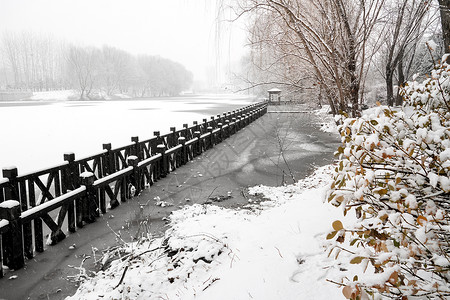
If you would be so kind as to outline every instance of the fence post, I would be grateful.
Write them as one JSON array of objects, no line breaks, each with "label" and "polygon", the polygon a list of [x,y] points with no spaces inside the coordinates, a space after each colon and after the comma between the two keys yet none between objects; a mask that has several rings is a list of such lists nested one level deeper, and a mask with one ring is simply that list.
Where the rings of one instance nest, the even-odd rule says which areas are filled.
[{"label": "fence post", "polygon": [[[161,135],[160,132],[161,131],[154,131],[153,134],[156,138],[156,144],[157,146],[161,144],[164,144],[163,140],[160,135]],[[156,153],[159,153],[157,149],[156,148]]]},{"label": "fence post", "polygon": [[195,131],[194,134],[194,138],[197,138],[197,140],[195,152],[195,156],[197,156],[201,154],[202,152],[201,139],[201,135],[200,131]]},{"label": "fence post", "polygon": [[176,146],[177,141],[176,136],[176,127],[170,127],[170,140],[168,144],[168,148],[172,148],[172,147]]},{"label": "fence post", "polygon": [[207,131],[208,124],[207,126],[207,124],[208,122],[206,118],[204,119],[203,120],[203,126],[201,131],[202,133],[206,133]]},{"label": "fence post", "polygon": [[22,235],[22,226],[20,217],[21,213],[21,207],[19,202],[14,200],[8,200],[0,203],[0,219],[4,219],[9,221],[9,231],[3,234],[4,237],[3,242],[3,247],[5,263],[9,268],[16,270],[22,268],[24,265],[24,255]]},{"label": "fence post", "polygon": [[5,189],[5,199],[19,199],[19,193],[17,181],[18,171],[16,167],[14,166],[10,166],[12,167],[7,167],[2,169],[2,171],[3,177],[8,179],[9,181],[9,188]]},{"label": "fence post", "polygon": [[[96,202],[96,192],[93,186],[95,179],[94,174],[90,172],[85,172],[80,175],[81,184],[86,187],[86,196],[82,200],[81,211],[81,218],[77,219],[78,227],[83,227],[83,221],[87,223],[91,223],[95,222],[95,219],[97,215],[97,210],[98,206]],[[77,216],[80,216],[78,213],[77,211]]]},{"label": "fence post", "polygon": [[142,159],[142,156],[139,141],[139,137],[137,136],[133,136],[132,138],[131,136],[131,141],[135,143],[133,151],[134,152],[130,155],[133,155],[139,158],[140,159]]},{"label": "fence post", "polygon": [[135,187],[134,188],[134,192],[131,191],[131,187],[129,185],[128,188],[127,194],[128,198],[132,198],[134,196],[139,194],[142,188],[141,189],[140,173],[138,165],[139,161],[139,158],[135,156],[129,156],[127,159],[128,166],[132,166],[133,168],[133,172],[130,179],[130,184]]},{"label": "fence post", "polygon": [[165,153],[166,151],[166,146],[163,144],[159,144],[157,147],[157,152],[161,154],[161,160],[160,169],[160,173],[162,178],[166,177],[168,173],[167,158]]},{"label": "fence post", "polygon": [[218,127],[218,124],[222,122],[221,117],[221,115],[219,114],[217,114],[216,119],[215,126]]},{"label": "fence post", "polygon": [[225,134],[225,138],[229,138],[230,136],[230,120],[226,119],[228,120],[225,120],[226,127]]},{"label": "fence post", "polygon": [[[67,192],[67,190],[74,190],[79,186],[77,166],[75,162],[75,154],[71,152],[67,152],[69,153],[64,153],[64,161],[68,162],[68,167],[66,172],[63,177],[64,187],[64,192]],[[68,230],[72,233],[76,231],[75,224],[75,209],[74,202],[67,203],[68,223]]]},{"label": "fence post", "polygon": [[181,152],[181,165],[185,165],[186,164],[188,160],[187,157],[188,157],[187,155],[186,142],[186,138],[184,137],[179,137],[178,140],[178,144],[180,144],[182,145]]},{"label": "fence post", "polygon": [[199,124],[198,126],[198,121],[193,121],[193,123],[194,127],[195,127],[193,131],[195,132],[196,131],[200,131]]},{"label": "fence post", "polygon": [[104,144],[103,145],[103,149],[108,151],[105,153],[104,160],[104,166],[103,174],[105,175],[109,175],[114,173],[115,171],[115,162],[114,155],[111,151],[112,147],[111,143],[106,143]]},{"label": "fence post", "polygon": [[211,126],[210,125],[207,129],[207,130],[210,134],[210,147],[211,149],[214,145],[215,141],[213,133],[213,127]]},{"label": "fence post", "polygon": [[183,124],[183,128],[182,135],[184,138],[188,139],[188,124],[184,123],[186,124]]},{"label": "fence post", "polygon": [[218,143],[222,142],[224,140],[224,136],[223,123],[218,123],[218,128],[220,129],[219,133],[220,131],[220,137]]},{"label": "fence post", "polygon": [[235,134],[237,131],[237,118],[235,117],[232,118],[233,126],[232,134]]},{"label": "fence post", "polygon": [[77,170],[75,162],[75,154],[71,152],[68,152],[63,154],[64,161],[68,162],[68,171],[66,174],[64,181],[65,189],[69,190],[73,190],[77,188],[78,187],[77,176]]}]

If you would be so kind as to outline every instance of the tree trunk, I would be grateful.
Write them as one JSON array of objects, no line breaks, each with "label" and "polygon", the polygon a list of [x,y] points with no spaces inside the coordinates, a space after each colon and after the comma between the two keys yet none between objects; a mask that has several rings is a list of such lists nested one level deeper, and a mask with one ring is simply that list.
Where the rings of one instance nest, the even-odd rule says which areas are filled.
[{"label": "tree trunk", "polygon": [[321,109],[322,107],[322,87],[320,84],[319,89],[318,100],[318,104]]},{"label": "tree trunk", "polygon": [[393,70],[389,67],[387,65],[386,70],[386,76],[385,83],[386,81],[387,99],[386,98],[388,107],[389,106],[393,106],[394,102],[393,91]]},{"label": "tree trunk", "polygon": [[397,67],[398,79],[398,85],[396,99],[395,103],[397,106],[401,106],[403,102],[403,98],[400,94],[400,88],[404,85],[405,81],[405,78],[403,68],[403,50],[399,55],[399,59]]},{"label": "tree trunk", "polygon": [[335,103],[333,100],[333,99],[329,94],[327,97],[328,103],[329,103],[332,115],[335,116],[338,112],[336,108]]},{"label": "tree trunk", "polygon": [[359,109],[358,107],[359,85],[358,78],[356,74],[357,59],[356,58],[356,43],[354,35],[350,25],[348,16],[343,1],[336,1],[338,11],[342,18],[342,22],[344,23],[344,27],[347,34],[348,44],[348,48],[346,49],[348,57],[347,56],[348,62],[346,68],[349,75],[349,82],[348,84],[350,89],[349,94],[350,102],[352,106],[351,110],[352,114],[352,117],[357,117]]},{"label": "tree trunk", "polygon": [[450,53],[450,48],[449,50],[450,42],[450,0],[438,0],[440,8],[441,21],[443,37],[445,54],[446,53]]}]

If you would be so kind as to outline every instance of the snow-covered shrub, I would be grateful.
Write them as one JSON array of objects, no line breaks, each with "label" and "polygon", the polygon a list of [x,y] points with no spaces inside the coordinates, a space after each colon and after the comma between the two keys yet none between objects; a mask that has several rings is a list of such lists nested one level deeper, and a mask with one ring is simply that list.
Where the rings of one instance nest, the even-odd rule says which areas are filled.
[{"label": "snow-covered shrub", "polygon": [[344,214],[354,210],[358,219],[356,223],[344,226],[340,220],[333,222],[333,230],[328,236],[330,253],[337,256],[340,252],[350,254],[346,263],[362,265],[365,274],[371,273],[370,277],[357,276],[342,279],[343,293],[347,298],[358,299],[362,297],[382,295],[388,297],[405,299],[418,297],[444,299],[450,296],[450,65],[446,63],[444,58],[442,64],[436,67],[431,76],[421,83],[411,81],[401,90],[405,101],[404,108],[396,110],[386,107],[379,106],[370,113],[358,118],[343,119],[340,131],[343,144],[338,150],[339,159],[335,172],[334,181],[328,194],[328,201],[334,205],[342,207]]}]

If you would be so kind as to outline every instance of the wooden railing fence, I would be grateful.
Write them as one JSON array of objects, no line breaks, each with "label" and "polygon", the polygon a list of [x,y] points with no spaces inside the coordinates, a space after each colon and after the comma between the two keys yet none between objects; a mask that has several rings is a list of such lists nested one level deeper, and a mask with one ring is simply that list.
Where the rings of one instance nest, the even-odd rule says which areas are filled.
[{"label": "wooden railing fence", "polygon": [[[138,137],[131,137],[132,143],[123,147],[113,149],[111,144],[103,144],[103,152],[77,160],[74,153],[64,153],[64,163],[47,169],[19,176],[17,168],[12,167],[2,169],[4,179],[0,179],[0,262],[12,269],[19,269],[24,266],[25,258],[30,259],[38,252],[43,252],[46,244],[55,245],[67,236],[62,227],[66,224],[68,232],[72,233],[86,224],[94,222],[101,214],[107,213],[107,208],[112,209],[127,201],[146,187],[163,178],[173,171],[240,130],[267,112],[267,102],[261,102],[230,112],[204,119],[202,123],[194,122],[192,126],[184,124],[182,129],[171,128],[169,133],[162,135],[156,130],[152,138],[140,141]],[[45,242],[44,232],[51,232]],[[4,276],[0,263],[0,278]]]}]

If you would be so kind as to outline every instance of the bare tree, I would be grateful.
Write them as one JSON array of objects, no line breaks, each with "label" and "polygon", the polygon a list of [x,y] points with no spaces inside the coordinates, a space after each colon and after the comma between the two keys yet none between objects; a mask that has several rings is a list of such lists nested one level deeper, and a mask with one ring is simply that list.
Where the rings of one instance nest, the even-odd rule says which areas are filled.
[{"label": "bare tree", "polygon": [[19,58],[20,48],[17,42],[17,40],[14,34],[9,32],[4,32],[3,37],[3,49],[12,72],[13,76],[13,82],[14,82],[13,86],[16,88],[20,87],[21,80],[20,65]]},{"label": "bare tree", "polygon": [[66,57],[69,67],[69,72],[73,73],[73,78],[80,92],[80,99],[90,99],[90,95],[98,78],[98,73],[99,51],[94,48],[86,48],[71,46],[68,50],[67,57]]},{"label": "bare tree", "polygon": [[115,91],[126,92],[131,88],[137,96],[152,96],[175,95],[188,88],[192,83],[192,74],[180,64],[161,57],[147,55],[137,58],[126,52],[106,45],[101,49],[92,47],[70,46],[50,36],[39,35],[32,32],[5,32],[1,40],[0,57],[3,67],[0,86],[6,86],[6,82],[9,78],[10,87],[38,91],[62,88],[75,88],[79,90],[81,99],[89,99],[93,97],[94,90],[100,92],[105,91],[107,95],[112,95]]},{"label": "bare tree", "polygon": [[[394,104],[394,75],[397,70],[399,86],[405,82],[404,65],[407,52],[414,51],[418,42],[421,38],[431,19],[425,20],[430,7],[430,1],[426,0],[399,0],[390,2],[391,6],[386,5],[384,12],[386,12],[385,21],[385,27],[383,32],[385,49],[384,72],[386,87],[387,104],[391,106]],[[401,105],[401,97],[397,97],[396,103]]]},{"label": "bare tree", "polygon": [[266,92],[264,88],[268,86],[284,86],[284,95],[297,95],[302,93],[307,86],[312,86],[315,81],[314,73],[306,66],[304,58],[295,36],[286,26],[285,22],[281,19],[274,18],[273,14],[260,14],[254,21],[249,31],[249,41],[251,49],[250,55],[241,62],[244,66],[243,72],[240,76],[249,89],[257,90],[261,94]]},{"label": "bare tree", "polygon": [[48,90],[57,88],[63,80],[64,72],[62,69],[63,65],[62,52],[64,51],[63,42],[53,38],[51,35],[41,35],[31,32],[23,32],[18,33],[4,32],[2,40],[2,51],[0,53],[4,62],[6,62],[7,68],[5,72],[10,74],[13,79],[11,83],[11,87],[37,91],[38,90]]},{"label": "bare tree", "polygon": [[[357,1],[343,0],[319,1],[307,0],[303,1],[293,0],[248,0],[241,3],[242,13],[253,13],[256,26],[263,27],[262,22],[272,22],[271,30],[261,31],[263,35],[256,41],[251,42],[256,45],[263,44],[275,46],[280,53],[285,53],[272,66],[290,64],[285,66],[286,76],[295,76],[299,85],[303,79],[310,81],[316,86],[320,86],[323,96],[327,99],[333,113],[350,111],[354,115],[358,114],[359,99],[361,84],[366,73],[367,65],[367,58],[371,56],[367,48],[367,43],[385,0],[363,0]],[[307,75],[304,79],[299,74]],[[274,69],[269,66],[268,70]]]},{"label": "bare tree", "polygon": [[131,69],[131,55],[124,51],[108,46],[104,46],[102,49],[102,70],[101,74],[102,84],[106,90],[107,95],[112,95],[114,91],[119,90],[125,86],[126,78],[130,75]]},{"label": "bare tree", "polygon": [[138,66],[142,71],[141,75],[144,86],[141,87],[142,95],[159,96],[172,96],[177,95],[183,90],[188,88],[192,84],[193,76],[186,68],[180,64],[158,56],[143,55],[138,57]]},{"label": "bare tree", "polygon": [[449,53],[450,51],[450,0],[438,0],[440,11],[441,20],[444,46],[445,53]]}]

